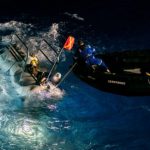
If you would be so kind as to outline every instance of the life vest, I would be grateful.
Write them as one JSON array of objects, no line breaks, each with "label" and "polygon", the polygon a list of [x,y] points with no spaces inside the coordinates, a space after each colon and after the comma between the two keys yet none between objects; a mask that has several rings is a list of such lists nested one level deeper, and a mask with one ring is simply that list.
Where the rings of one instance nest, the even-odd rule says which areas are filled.
[{"label": "life vest", "polygon": [[94,53],[95,53],[95,49],[93,48],[89,45],[87,45],[84,50],[81,50],[80,52],[81,56],[85,62],[88,66],[93,65],[99,65],[99,67],[102,63],[102,60],[98,58],[95,58]]},{"label": "life vest", "polygon": [[30,64],[35,67],[37,67],[39,63],[37,58],[36,57],[32,57],[34,58],[31,58],[31,60]]},{"label": "life vest", "polygon": [[89,45],[87,45],[84,50],[80,50],[80,53],[84,60],[88,59],[90,57],[94,56],[95,49],[93,48]]}]

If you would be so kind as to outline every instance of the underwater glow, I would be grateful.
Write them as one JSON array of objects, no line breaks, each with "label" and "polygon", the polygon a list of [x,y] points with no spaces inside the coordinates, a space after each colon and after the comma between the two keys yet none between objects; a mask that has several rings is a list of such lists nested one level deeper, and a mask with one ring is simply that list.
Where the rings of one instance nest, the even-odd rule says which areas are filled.
[{"label": "underwater glow", "polygon": [[[149,127],[150,125],[149,116],[150,110],[149,97],[127,97],[100,91],[92,87],[81,81],[72,74],[63,82],[62,87],[65,91],[60,88],[50,88],[50,91],[42,90],[36,86],[31,93],[30,87],[21,87],[14,79],[14,73],[17,69],[16,65],[9,70],[14,61],[8,52],[0,55],[0,149],[15,150],[95,150],[127,149],[139,149],[144,148],[149,149],[149,135],[150,131]],[[16,40],[13,34],[16,33],[25,41],[31,52],[35,52],[40,60],[41,64],[49,69],[50,63],[45,62],[45,58],[38,49],[42,49],[52,61],[56,61],[56,54],[40,39],[45,38],[58,50],[61,48],[59,39],[62,31],[65,27],[65,33],[71,33],[66,30],[67,22],[56,23],[50,24],[48,28],[37,30],[34,25],[15,21],[12,21],[4,23],[0,23],[0,28],[5,31],[9,30],[9,34],[2,36],[2,41],[4,45],[6,45]],[[86,41],[90,40],[93,45],[96,39],[98,39],[98,49],[105,51],[108,47],[112,50],[116,41],[121,43],[125,41],[124,38],[119,37],[119,39],[113,38],[114,42],[106,33],[101,33],[99,37],[95,37],[96,34],[90,29],[91,24],[86,32],[82,32],[85,30],[84,26],[79,26],[75,23],[72,29],[73,32],[80,33],[86,37]],[[68,60],[72,60],[63,52],[63,62],[60,70],[64,73],[67,68],[66,64]],[[73,17],[81,20],[78,15],[75,14]],[[91,36],[87,36],[90,31],[92,32]],[[60,28],[60,26],[65,26],[64,28]],[[123,45],[118,45],[118,47]]]}]

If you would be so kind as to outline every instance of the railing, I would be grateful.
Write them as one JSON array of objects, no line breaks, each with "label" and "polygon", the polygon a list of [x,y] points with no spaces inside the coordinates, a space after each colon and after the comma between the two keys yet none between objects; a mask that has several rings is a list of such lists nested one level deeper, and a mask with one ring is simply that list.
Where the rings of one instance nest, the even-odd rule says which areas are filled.
[{"label": "railing", "polygon": [[[12,43],[9,44],[11,45],[7,48],[9,49],[10,48],[11,49],[10,52],[12,55],[18,59],[16,59],[17,61],[20,60],[16,57],[19,57],[20,56],[25,63],[24,69],[25,71],[25,67],[26,67],[29,55],[29,50],[27,46],[20,37],[16,34],[14,34],[17,39],[21,44],[22,45],[23,45],[25,49],[23,49],[27,52],[25,52],[26,56],[26,58],[22,58],[21,53],[20,55],[19,51],[16,51],[18,50],[14,48]],[[49,43],[44,39],[42,40],[54,51],[57,56],[60,55],[59,52],[57,52],[55,48]],[[39,50],[45,57],[51,65],[56,66],[54,65],[55,63],[51,61],[45,53],[39,48]],[[34,79],[36,82],[36,78],[31,74],[31,75]],[[17,44],[16,40],[15,43]],[[10,41],[13,42],[13,40]],[[15,55],[17,56],[14,56]],[[53,67],[52,68],[53,70]]]},{"label": "railing", "polygon": [[49,43],[44,39],[42,40],[56,53],[57,56],[58,54],[58,53],[55,49],[55,47],[54,49],[50,43]]},{"label": "railing", "polygon": [[25,43],[24,43],[20,37],[16,34],[14,34],[18,39],[24,46],[26,48],[27,54],[25,62],[25,66],[26,66],[29,55],[29,50]]},{"label": "railing", "polygon": [[50,63],[50,64],[54,64],[53,63],[44,52],[40,49],[39,48],[40,51],[46,58]]}]

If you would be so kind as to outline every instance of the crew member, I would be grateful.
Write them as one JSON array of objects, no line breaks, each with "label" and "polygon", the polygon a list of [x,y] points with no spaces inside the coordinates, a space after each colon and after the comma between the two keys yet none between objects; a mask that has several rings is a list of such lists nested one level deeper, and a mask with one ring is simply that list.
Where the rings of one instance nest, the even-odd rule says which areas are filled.
[{"label": "crew member", "polygon": [[92,68],[93,70],[98,69],[99,69],[105,72],[110,72],[110,71],[106,65],[103,61],[102,59],[98,58],[95,57],[94,52],[95,54],[95,49],[93,48],[89,45],[85,45],[83,41],[79,40],[78,42],[79,48],[78,48],[76,53],[74,59],[78,59],[80,62],[80,60],[84,61],[84,62],[87,66]]},{"label": "crew member", "polygon": [[28,59],[26,67],[27,69],[32,75],[36,77],[38,73],[39,69],[39,61],[35,54],[33,53],[31,53]]}]

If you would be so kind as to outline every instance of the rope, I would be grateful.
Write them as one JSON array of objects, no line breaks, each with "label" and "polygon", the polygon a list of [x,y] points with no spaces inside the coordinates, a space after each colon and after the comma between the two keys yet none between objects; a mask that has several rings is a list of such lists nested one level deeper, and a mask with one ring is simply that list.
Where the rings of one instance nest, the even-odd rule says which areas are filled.
[{"label": "rope", "polygon": [[61,84],[70,73],[77,64],[77,63],[78,62],[74,63],[67,73],[65,74],[61,80],[56,86],[57,87]]}]

